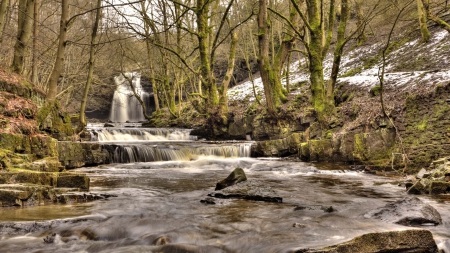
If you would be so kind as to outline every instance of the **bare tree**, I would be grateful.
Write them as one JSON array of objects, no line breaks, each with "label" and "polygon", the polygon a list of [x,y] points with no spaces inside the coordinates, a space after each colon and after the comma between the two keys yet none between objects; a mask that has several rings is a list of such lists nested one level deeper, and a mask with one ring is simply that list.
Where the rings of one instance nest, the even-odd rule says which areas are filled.
[{"label": "bare tree", "polygon": [[13,61],[11,67],[12,70],[17,73],[22,74],[24,67],[24,63],[28,46],[32,33],[33,21],[32,23],[34,8],[34,0],[19,0],[18,28],[17,36],[17,40],[14,47],[14,56]]},{"label": "bare tree", "polygon": [[78,132],[82,131],[87,124],[86,119],[85,113],[87,100],[89,92],[90,86],[91,86],[95,60],[95,55],[97,48],[97,37],[98,29],[102,13],[101,8],[102,0],[97,0],[96,9],[95,19],[92,30],[91,41],[88,65],[89,65],[87,78],[81,103],[80,111],[79,120]]},{"label": "bare tree", "polygon": [[10,4],[11,0],[2,0],[0,6],[0,38],[2,35],[3,31],[6,20],[6,16],[8,7]]}]

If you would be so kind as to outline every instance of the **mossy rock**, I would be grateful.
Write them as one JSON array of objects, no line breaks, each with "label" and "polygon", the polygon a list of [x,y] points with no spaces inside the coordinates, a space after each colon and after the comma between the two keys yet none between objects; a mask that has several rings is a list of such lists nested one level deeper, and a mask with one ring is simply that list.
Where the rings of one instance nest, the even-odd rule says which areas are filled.
[{"label": "mossy rock", "polygon": [[333,151],[332,141],[329,139],[323,139],[321,140],[313,140],[309,141],[309,152],[310,160],[313,161],[327,161],[331,160]]},{"label": "mossy rock", "polygon": [[42,136],[34,136],[32,137],[31,148],[31,152],[37,156],[37,158],[52,157],[57,157],[58,155],[58,141],[55,139],[49,136],[45,136],[41,135]]},{"label": "mossy rock", "polygon": [[46,158],[32,162],[30,165],[30,169],[35,171],[46,172],[58,172],[63,168],[57,157],[46,157]]},{"label": "mossy rock", "polygon": [[20,169],[12,169],[9,171],[0,173],[0,178],[1,176],[3,182],[13,184],[33,184],[37,185],[56,186],[56,179],[57,175],[56,173],[52,173],[38,172]]},{"label": "mossy rock", "polygon": [[83,174],[65,173],[60,173],[57,179],[57,187],[62,188],[77,188],[81,190],[82,191],[87,191],[89,190],[90,180],[87,176]]},{"label": "mossy rock", "polygon": [[310,161],[310,147],[308,142],[303,142],[300,144],[299,155],[301,160],[306,161]]},{"label": "mossy rock", "polygon": [[56,103],[52,105],[47,104],[41,107],[38,112],[37,117],[38,124],[40,130],[45,131],[51,134],[55,135],[55,137],[62,137],[63,139],[60,138],[59,140],[66,140],[66,137],[70,137],[74,134],[74,130],[71,123],[71,119],[69,114],[61,111],[58,104]]},{"label": "mossy rock", "polygon": [[429,184],[429,188],[428,190],[429,194],[434,194],[432,195],[440,194],[444,194],[449,192],[450,190],[450,184],[449,182],[441,181],[433,181]]},{"label": "mossy rock", "polygon": [[223,180],[222,180],[216,184],[215,190],[221,190],[225,188],[247,180],[245,173],[242,168],[237,168],[233,170],[233,171],[228,177]]},{"label": "mossy rock", "polygon": [[24,135],[5,133],[0,133],[0,147],[3,149],[9,150],[13,152],[24,153],[30,153],[31,150],[24,139]]},{"label": "mossy rock", "polygon": [[26,191],[0,189],[0,206],[3,207],[18,206],[22,206],[22,200],[28,199],[30,195],[30,193]]}]

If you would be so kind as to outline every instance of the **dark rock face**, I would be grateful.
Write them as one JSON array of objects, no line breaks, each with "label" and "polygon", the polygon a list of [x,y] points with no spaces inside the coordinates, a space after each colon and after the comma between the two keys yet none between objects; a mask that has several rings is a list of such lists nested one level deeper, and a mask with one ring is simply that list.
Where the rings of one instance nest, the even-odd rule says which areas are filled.
[{"label": "dark rock face", "polygon": [[370,233],[355,238],[347,242],[317,250],[309,249],[304,249],[293,251],[296,253],[352,253],[359,252],[382,253],[397,253],[401,252],[416,253],[437,253],[438,249],[436,244],[430,231],[426,230],[407,230],[403,231],[396,231],[377,233]]},{"label": "dark rock face", "polygon": [[69,169],[74,168],[78,168],[87,165],[95,165],[106,164],[110,163],[110,155],[106,147],[102,145],[95,143],[69,142],[58,142],[58,146],[59,160],[63,166]]},{"label": "dark rock face", "polygon": [[217,183],[216,186],[215,190],[221,190],[225,188],[247,180],[245,173],[242,168],[236,168],[227,178]]},{"label": "dark rock face", "polygon": [[406,226],[418,226],[426,224],[432,224],[437,225],[442,224],[442,220],[440,215],[435,208],[429,205],[424,203],[416,197],[408,197],[392,203],[390,203],[385,206],[372,211],[365,215],[366,218],[371,218],[380,219],[387,222],[394,223]]},{"label": "dark rock face", "polygon": [[253,180],[248,180],[234,185],[218,191],[208,194],[208,196],[218,198],[227,198],[225,199],[231,198],[251,200],[259,201],[272,202],[282,202],[282,198],[277,195],[273,189],[266,185],[262,182]]}]

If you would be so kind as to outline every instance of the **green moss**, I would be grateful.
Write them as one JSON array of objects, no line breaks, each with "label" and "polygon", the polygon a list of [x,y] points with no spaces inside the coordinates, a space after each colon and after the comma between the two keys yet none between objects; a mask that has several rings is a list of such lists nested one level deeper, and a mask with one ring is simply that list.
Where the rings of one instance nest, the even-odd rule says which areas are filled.
[{"label": "green moss", "polygon": [[19,83],[27,87],[28,88],[33,89],[33,87],[28,81],[24,80],[20,80],[19,82],[21,82]]},{"label": "green moss", "polygon": [[427,128],[427,123],[428,123],[426,119],[423,120],[419,123],[416,125],[417,130],[422,131],[426,130]]},{"label": "green moss", "polygon": [[354,76],[359,73],[363,70],[363,66],[358,66],[358,67],[348,70],[347,72],[340,76],[343,77],[347,77]]},{"label": "green moss", "polygon": [[381,86],[379,85],[377,85],[373,87],[370,90],[371,97],[372,96],[374,97],[377,96],[381,93]]},{"label": "green moss", "polygon": [[368,151],[366,144],[365,145],[366,134],[356,134],[354,138],[354,149],[353,153],[354,157],[361,161],[366,161],[368,158],[367,150]]}]

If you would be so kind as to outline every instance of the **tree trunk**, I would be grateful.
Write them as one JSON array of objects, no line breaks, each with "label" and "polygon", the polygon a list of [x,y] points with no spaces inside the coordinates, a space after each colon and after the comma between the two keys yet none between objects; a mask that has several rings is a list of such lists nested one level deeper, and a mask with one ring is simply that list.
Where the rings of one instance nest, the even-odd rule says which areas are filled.
[{"label": "tree trunk", "polygon": [[322,24],[321,13],[321,8],[320,1],[314,0],[309,3],[307,8],[310,27],[310,39],[308,55],[309,59],[310,79],[311,84],[312,100],[312,104],[317,112],[320,121],[324,120],[325,101],[324,78],[323,71],[324,47],[323,49],[324,41],[324,32]]},{"label": "tree trunk", "polygon": [[160,110],[159,99],[157,84],[156,82],[154,70],[152,62],[152,56],[150,40],[150,24],[151,20],[149,18],[146,13],[147,12],[147,8],[145,6],[145,1],[141,1],[141,7],[143,14],[144,24],[144,28],[146,39],[145,38],[146,43],[147,53],[148,63],[149,61],[150,78],[152,85],[153,92],[154,96],[155,110],[158,111]]},{"label": "tree trunk", "polygon": [[32,64],[32,81],[36,86],[38,83],[38,69],[37,56],[36,58],[37,52],[37,40],[38,32],[39,12],[39,8],[40,0],[35,0],[34,5],[34,10],[33,35]]},{"label": "tree trunk", "polygon": [[2,37],[2,33],[6,22],[6,18],[7,10],[11,0],[2,0],[2,1],[0,5],[0,37]]},{"label": "tree trunk", "polygon": [[235,63],[236,47],[238,40],[238,36],[236,32],[233,32],[231,36],[230,51],[228,61],[228,66],[227,71],[224,77],[221,88],[220,107],[220,113],[223,118],[228,111],[228,98],[227,93],[229,84],[233,76],[233,72]]},{"label": "tree trunk", "polygon": [[327,110],[332,110],[334,107],[334,93],[340,66],[342,54],[343,54],[343,49],[347,41],[345,35],[347,22],[349,17],[350,11],[348,0],[341,0],[341,17],[339,23],[337,34],[337,39],[335,47],[333,61],[332,70],[330,78],[327,89],[327,106],[328,106]]},{"label": "tree trunk", "polygon": [[84,129],[87,124],[85,113],[86,105],[90,87],[91,86],[94,67],[95,59],[95,55],[97,47],[96,43],[99,23],[101,16],[101,5],[102,0],[97,0],[95,21],[94,21],[91,38],[89,58],[88,65],[88,74],[86,82],[84,89],[83,96],[80,109],[78,132],[80,132]]},{"label": "tree trunk", "polygon": [[210,109],[218,107],[219,101],[218,92],[216,83],[212,73],[210,60],[209,43],[209,35],[210,31],[208,23],[209,11],[210,10],[209,5],[211,4],[211,0],[198,0],[197,3],[196,13],[197,23],[197,37],[199,45],[200,61],[200,76],[202,84],[202,89],[207,97],[206,102],[205,109]]},{"label": "tree trunk", "polygon": [[357,45],[359,46],[363,44],[367,39],[367,36],[365,32],[365,27],[364,23],[365,23],[364,17],[364,13],[362,7],[363,0],[356,0],[355,3],[356,19],[357,17],[356,25],[358,28],[358,30],[357,35],[358,33],[357,41]]},{"label": "tree trunk", "polygon": [[433,14],[431,10],[430,9],[430,5],[429,0],[421,0],[423,5],[426,12],[427,17],[430,19],[442,28],[449,32],[450,34],[450,24],[449,24],[437,16]]},{"label": "tree trunk", "polygon": [[423,3],[422,0],[417,0],[418,14],[418,16],[420,28],[422,39],[423,42],[428,42],[431,36],[427,25],[427,13],[426,11]]},{"label": "tree trunk", "polygon": [[273,64],[271,64],[271,59],[269,53],[269,48],[270,44],[269,39],[269,35],[270,31],[267,16],[267,0],[259,0],[258,27],[259,56],[258,60],[258,64],[264,88],[264,92],[266,100],[267,109],[270,115],[277,118],[277,109],[280,104],[284,102],[286,98],[281,83],[281,79],[280,77],[283,64],[289,50],[288,48],[291,43],[287,40],[283,41],[282,45],[274,58]]},{"label": "tree trunk", "polygon": [[19,0],[18,30],[17,36],[17,40],[14,47],[14,56],[11,68],[13,71],[19,74],[22,74],[24,70],[24,64],[29,41],[31,37],[32,33],[32,24],[33,24],[32,20],[34,9],[34,0]]},{"label": "tree trunk", "polygon": [[328,14],[328,25],[323,24],[326,22],[323,7],[323,0],[312,0],[306,1],[307,7],[307,21],[304,14],[302,17],[305,22],[306,20],[309,33],[309,40],[304,40],[308,52],[310,76],[312,98],[311,96],[311,102],[317,113],[318,119],[322,125],[326,123],[327,113],[326,109],[328,104],[334,104],[334,101],[327,101],[325,84],[323,70],[323,62],[331,42],[332,36],[332,31],[334,26],[335,6],[335,1],[331,0],[330,2]]},{"label": "tree trunk", "polygon": [[57,91],[58,80],[61,75],[64,63],[64,59],[66,46],[67,28],[68,14],[68,0],[61,0],[61,11],[62,9],[60,23],[59,41],[57,50],[55,63],[52,71],[50,77],[47,87],[48,87],[47,96],[47,102],[51,104],[55,102]]}]

